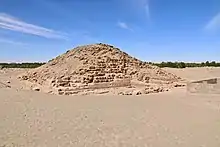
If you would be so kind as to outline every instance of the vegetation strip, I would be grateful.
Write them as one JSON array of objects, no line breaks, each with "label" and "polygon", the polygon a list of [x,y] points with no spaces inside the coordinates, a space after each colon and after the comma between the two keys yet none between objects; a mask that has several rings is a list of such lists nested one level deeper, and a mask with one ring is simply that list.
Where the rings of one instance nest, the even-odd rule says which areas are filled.
[{"label": "vegetation strip", "polygon": [[[156,65],[157,66],[162,68],[167,67],[174,68],[178,68],[195,67],[220,67],[220,62],[211,61],[213,62],[206,61],[208,62],[194,63],[177,62],[166,62],[156,63],[148,62],[148,64]],[[39,63],[35,62],[37,63],[0,63],[0,68],[36,68],[41,66],[47,63]]]}]

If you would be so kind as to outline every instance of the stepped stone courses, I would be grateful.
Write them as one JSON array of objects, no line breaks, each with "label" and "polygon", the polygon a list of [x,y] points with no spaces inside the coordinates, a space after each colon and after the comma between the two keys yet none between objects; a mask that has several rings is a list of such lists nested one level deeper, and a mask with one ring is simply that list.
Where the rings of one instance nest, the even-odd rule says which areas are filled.
[{"label": "stepped stone courses", "polygon": [[[158,87],[163,90],[158,90],[158,92],[167,91],[167,88],[172,88],[174,83],[179,81],[181,79],[173,74],[168,73],[157,67],[148,64],[130,56],[126,53],[121,51],[117,48],[106,44],[95,44],[91,45],[81,46],[69,51],[64,54],[57,57],[46,64],[25,74],[21,78],[40,85],[49,87],[55,94],[66,95],[73,95],[82,93],[89,90],[96,90],[111,89],[115,88],[119,89],[118,95],[123,93],[123,91],[120,91],[120,87],[137,87],[141,84],[144,90],[146,86],[158,89]],[[151,89],[145,92],[138,92],[138,96],[141,93],[151,93],[156,91]],[[99,93],[104,93],[102,92],[96,92]]]}]

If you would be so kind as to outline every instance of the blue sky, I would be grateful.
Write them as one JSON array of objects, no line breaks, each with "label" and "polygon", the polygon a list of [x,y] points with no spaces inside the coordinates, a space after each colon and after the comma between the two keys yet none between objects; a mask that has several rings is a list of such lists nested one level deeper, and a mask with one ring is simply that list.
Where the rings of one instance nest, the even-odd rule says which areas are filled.
[{"label": "blue sky", "polygon": [[47,61],[68,50],[79,45],[101,42],[111,44],[142,60],[155,62],[166,61],[180,61],[197,62],[211,60],[220,61],[220,0],[0,0],[0,62],[22,62]]}]

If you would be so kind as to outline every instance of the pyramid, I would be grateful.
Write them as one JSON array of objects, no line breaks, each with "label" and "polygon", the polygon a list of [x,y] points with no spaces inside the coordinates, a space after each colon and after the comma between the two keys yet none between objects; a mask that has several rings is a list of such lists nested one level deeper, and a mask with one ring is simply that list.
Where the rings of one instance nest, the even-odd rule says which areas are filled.
[{"label": "pyramid", "polygon": [[[38,84],[40,86],[45,88],[41,89],[49,89],[49,92],[52,93],[62,95],[75,95],[89,93],[89,94],[102,93],[110,93],[111,91],[116,94],[124,94],[129,95],[133,94],[133,91],[141,90],[138,94],[157,92],[161,92],[166,91],[171,88],[176,86],[174,84],[180,80],[180,78],[173,74],[165,71],[158,67],[148,64],[128,55],[128,54],[113,46],[105,44],[100,43],[91,45],[80,46],[61,55],[51,60],[46,64],[38,68],[29,71],[29,72],[22,76],[22,80],[26,80],[32,83]],[[125,92],[130,90],[130,92]]]}]

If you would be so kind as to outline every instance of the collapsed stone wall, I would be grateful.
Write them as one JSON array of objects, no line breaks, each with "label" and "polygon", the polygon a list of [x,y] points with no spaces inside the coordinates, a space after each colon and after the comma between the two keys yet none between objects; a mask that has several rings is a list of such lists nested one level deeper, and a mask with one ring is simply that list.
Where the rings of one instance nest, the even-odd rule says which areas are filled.
[{"label": "collapsed stone wall", "polygon": [[[131,84],[131,76],[127,75],[126,72],[126,66],[122,60],[108,58],[106,62],[98,60],[97,62],[93,62],[89,64],[87,63],[82,63],[86,66],[82,66],[79,70],[74,72],[74,74],[67,76],[62,76],[57,78],[52,81],[52,86],[57,88],[70,87],[72,88],[72,91],[87,89],[97,89],[108,88],[123,87],[130,86]],[[64,92],[60,92],[64,90],[60,90],[58,94],[62,94]]]},{"label": "collapsed stone wall", "polygon": [[71,86],[66,88],[62,88],[58,89],[58,94],[61,95],[70,95],[78,93],[83,91],[84,90],[95,90],[100,89],[113,88],[122,87],[131,86],[131,84],[130,79],[123,79],[125,80],[120,80],[112,82],[108,82],[100,83],[89,84],[79,87],[74,87],[70,88]]},{"label": "collapsed stone wall", "polygon": [[187,91],[191,93],[203,93],[216,94],[220,94],[220,78],[215,78],[211,79],[203,80],[191,82],[187,84]]}]

